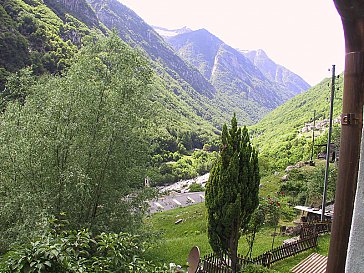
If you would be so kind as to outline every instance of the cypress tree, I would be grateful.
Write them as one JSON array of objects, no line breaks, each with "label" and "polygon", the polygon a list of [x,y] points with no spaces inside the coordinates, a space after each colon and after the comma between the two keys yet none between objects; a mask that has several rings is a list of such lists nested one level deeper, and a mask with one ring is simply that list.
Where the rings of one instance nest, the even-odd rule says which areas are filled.
[{"label": "cypress tree", "polygon": [[218,159],[212,169],[206,188],[206,204],[208,215],[208,232],[209,242],[214,252],[219,255],[227,254],[231,261],[231,267],[233,272],[237,272],[237,251],[238,243],[241,233],[247,226],[251,216],[258,205],[259,201],[258,196],[260,176],[259,177],[258,155],[250,142],[247,127],[238,128],[235,113],[231,122],[231,128],[229,131],[226,124],[223,127],[221,139],[220,154]]}]

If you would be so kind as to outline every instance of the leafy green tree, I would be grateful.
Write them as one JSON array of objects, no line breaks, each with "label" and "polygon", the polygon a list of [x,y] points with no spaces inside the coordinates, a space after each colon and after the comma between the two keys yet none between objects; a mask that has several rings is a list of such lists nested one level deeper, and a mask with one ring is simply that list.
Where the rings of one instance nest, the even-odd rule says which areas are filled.
[{"label": "leafy green tree", "polygon": [[[32,233],[41,230],[39,223],[42,216],[59,215],[62,211],[67,213],[72,229],[88,227],[92,231],[116,232],[125,231],[137,231],[142,225],[142,218],[145,211],[148,192],[143,188],[148,150],[147,142],[152,108],[147,99],[152,73],[146,61],[114,34],[109,37],[83,48],[64,77],[45,76],[38,81],[27,86],[27,98],[20,103],[16,101],[7,103],[5,112],[0,117],[0,227],[0,249],[6,249],[9,244],[31,237]],[[19,85],[20,90],[14,90],[14,94],[22,94],[24,86]]]},{"label": "leafy green tree", "polygon": [[259,201],[258,196],[260,178],[259,174],[258,159],[258,155],[254,148],[252,147],[246,127],[242,129],[237,127],[237,122],[235,114],[231,121],[231,128],[229,131],[226,124],[223,127],[221,141],[220,155],[212,169],[211,174],[206,189],[206,205],[208,213],[208,232],[209,242],[214,252],[218,254],[226,253],[230,258],[233,272],[237,272],[237,253],[238,241],[241,235],[241,231],[247,227],[252,214],[258,205]]},{"label": "leafy green tree", "polygon": [[34,84],[36,79],[32,74],[31,68],[24,68],[15,73],[11,74],[7,77],[7,82],[5,90],[2,92],[0,92],[0,112],[2,112],[6,109],[6,105],[8,102],[17,101],[21,104],[24,104],[26,96],[28,92],[30,86]]},{"label": "leafy green tree", "polygon": [[[307,168],[294,169],[289,172],[288,181],[281,183],[280,187],[280,191],[286,194],[291,204],[299,205],[316,206],[321,205],[322,200],[323,184],[325,173],[325,161],[316,161],[316,166]],[[327,200],[333,200],[335,196],[337,175],[337,170],[334,164],[330,164],[330,170],[328,180],[327,196]]]}]

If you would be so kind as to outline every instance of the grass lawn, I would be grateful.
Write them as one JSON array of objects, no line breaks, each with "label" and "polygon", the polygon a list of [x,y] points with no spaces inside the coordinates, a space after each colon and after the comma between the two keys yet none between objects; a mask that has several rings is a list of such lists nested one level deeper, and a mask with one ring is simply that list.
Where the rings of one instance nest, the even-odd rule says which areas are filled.
[{"label": "grass lawn", "polygon": [[[163,212],[152,214],[147,220],[147,225],[153,231],[160,234],[160,238],[146,253],[149,259],[168,264],[171,262],[185,266],[188,254],[193,246],[199,246],[201,253],[201,257],[212,252],[208,242],[206,220],[206,210],[204,204],[201,203],[183,208],[179,208]],[[253,252],[253,257],[257,256],[271,249],[274,227],[265,227],[256,236]],[[240,240],[238,254],[247,254],[247,245],[245,237],[243,235]],[[287,237],[278,235],[275,239],[274,247],[280,246]],[[183,223],[175,224],[178,219],[183,219]],[[286,269],[282,266],[277,265],[277,270]],[[297,262],[293,259],[292,264],[297,264],[300,260],[299,258]],[[309,252],[305,252],[304,257],[308,256]],[[285,273],[290,271],[281,271]]]},{"label": "grass lawn", "polygon": [[[160,234],[160,240],[151,248],[146,253],[148,257],[152,260],[165,263],[173,262],[181,265],[185,265],[188,254],[192,247],[197,245],[200,249],[202,255],[211,253],[211,249],[209,245],[207,237],[206,216],[205,208],[203,203],[189,206],[190,207],[178,208],[163,212],[155,213],[147,220],[147,224],[150,228],[153,231]],[[179,219],[183,219],[183,222],[176,224],[174,223]]]}]

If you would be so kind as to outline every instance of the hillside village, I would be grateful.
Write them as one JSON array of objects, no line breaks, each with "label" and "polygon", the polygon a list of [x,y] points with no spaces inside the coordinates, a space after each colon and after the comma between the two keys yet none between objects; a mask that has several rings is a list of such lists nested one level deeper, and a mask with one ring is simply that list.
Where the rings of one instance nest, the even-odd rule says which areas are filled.
[{"label": "hillside village", "polygon": [[[325,120],[306,123],[303,128],[302,126],[301,133],[305,133],[313,131],[318,131],[318,133],[324,132],[329,126],[329,119],[323,119]],[[341,120],[340,118],[336,118],[332,120],[333,124],[341,124]]]}]

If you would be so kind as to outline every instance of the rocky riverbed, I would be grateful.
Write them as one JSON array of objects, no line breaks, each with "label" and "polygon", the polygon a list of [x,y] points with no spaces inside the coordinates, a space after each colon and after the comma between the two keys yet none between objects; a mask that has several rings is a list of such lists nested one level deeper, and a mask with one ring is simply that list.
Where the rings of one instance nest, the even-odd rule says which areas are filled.
[{"label": "rocky riverbed", "polygon": [[205,185],[208,180],[210,173],[207,173],[203,175],[195,178],[194,179],[182,180],[167,186],[163,186],[159,187],[159,189],[161,193],[168,192],[172,192],[172,191],[180,193],[184,193],[189,192],[189,186],[194,183],[201,184],[199,185],[205,186]]}]

